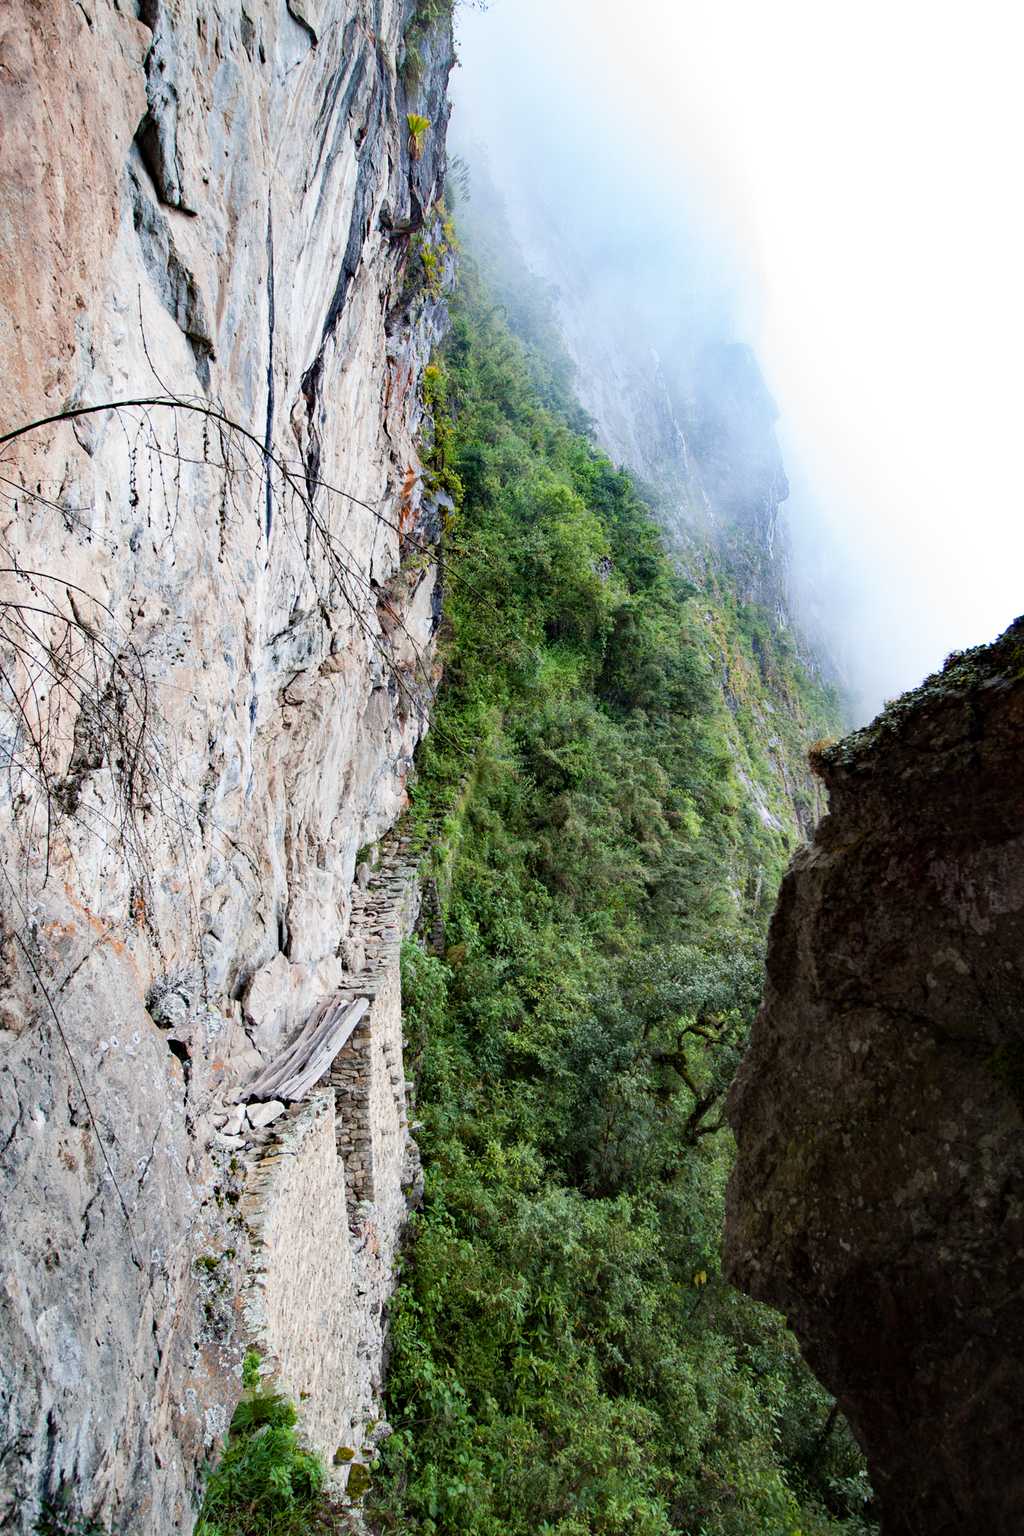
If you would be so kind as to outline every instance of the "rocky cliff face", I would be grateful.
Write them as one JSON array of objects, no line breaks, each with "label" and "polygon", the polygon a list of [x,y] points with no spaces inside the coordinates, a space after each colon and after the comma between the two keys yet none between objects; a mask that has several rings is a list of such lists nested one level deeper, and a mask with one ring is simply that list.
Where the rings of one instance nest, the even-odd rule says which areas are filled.
[{"label": "rocky cliff face", "polygon": [[778,410],[768,391],[753,351],[745,345],[735,343],[706,346],[695,367],[688,437],[700,498],[710,510],[720,560],[734,574],[741,599],[764,606],[784,629],[789,617],[787,534],[780,517],[790,491],[775,430]]},{"label": "rocky cliff face", "polygon": [[[42,1498],[60,1493],[116,1531],[191,1531],[198,1471],[231,1416],[239,1357],[254,1335],[286,1389],[334,1394],[308,1410],[319,1449],[358,1444],[380,1373],[381,1317],[409,1160],[393,951],[406,901],[390,871],[370,908],[353,880],[357,857],[395,822],[430,694],[438,593],[435,566],[423,552],[442,518],[420,459],[420,375],[443,323],[444,238],[434,208],[442,183],[452,33],[446,21],[421,34],[415,77],[398,69],[411,0],[141,0],[137,16],[112,0],[13,0],[0,19],[0,370],[5,378],[0,533],[0,951],[3,969],[0,1038],[0,1528],[29,1531]],[[364,998],[376,1023],[350,1038],[331,1094],[288,1112],[276,1152],[231,1104],[317,1010]],[[293,1158],[292,1228],[280,1228],[268,1155]],[[411,110],[431,121],[417,142],[407,129]]]},{"label": "rocky cliff face", "polygon": [[711,550],[714,563],[733,574],[741,600],[763,605],[782,629],[791,623],[788,535],[781,511],[790,491],[774,426],[778,415],[753,352],[746,344],[718,340],[697,346],[683,334],[655,348],[655,329],[645,331],[628,305],[603,313],[580,273],[586,257],[558,269],[558,313],[576,370],[575,387],[581,402],[594,421],[601,448],[661,493],[667,532],[687,546],[696,532]]},{"label": "rocky cliff face", "polygon": [[951,658],[943,671],[887,710],[872,726],[821,752],[820,768],[831,795],[831,813],[790,867],[772,927],[765,1000],[728,1106],[740,1153],[731,1184],[726,1245],[731,1274],[740,1285],[786,1313],[813,1367],[837,1397],[868,1454],[887,1536],[950,1536],[970,1530],[1008,1536],[1024,1528],[1024,1475],[1014,1451],[1024,1428],[1018,1363],[1024,1343],[1024,643],[1021,619],[994,645]]}]

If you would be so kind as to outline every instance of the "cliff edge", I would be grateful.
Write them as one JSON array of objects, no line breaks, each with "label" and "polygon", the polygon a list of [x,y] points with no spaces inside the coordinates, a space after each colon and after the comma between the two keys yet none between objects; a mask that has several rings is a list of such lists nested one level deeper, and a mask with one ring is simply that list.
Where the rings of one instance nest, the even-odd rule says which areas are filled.
[{"label": "cliff edge", "polygon": [[887,709],[872,725],[816,755],[832,804],[811,845],[796,855],[784,882],[770,934],[766,990],[749,1048],[730,1094],[728,1113],[740,1149],[729,1192],[725,1255],[733,1282],[786,1313],[812,1367],[836,1396],[867,1454],[887,1536],[949,1536],[971,1530],[1009,1536],[1024,1529],[1024,1470],[1010,1449],[1024,1433],[1019,1367],[1024,1335],[1024,619],[991,645],[951,657],[941,672]]},{"label": "cliff edge", "polygon": [[437,679],[432,650],[441,610],[436,548],[446,508],[432,475],[420,379],[446,323],[443,291],[452,266],[442,212],[452,7],[404,0],[142,0],[126,8],[114,0],[11,0],[0,18],[0,713],[0,1529],[30,1532],[48,1500],[115,1533],[191,1532],[206,1462],[214,1459],[239,1395],[242,1354],[259,1350],[267,1382],[300,1403],[302,1435],[327,1462],[372,1457],[394,1255],[415,1175],[403,1063],[396,949],[417,898],[396,822]]}]

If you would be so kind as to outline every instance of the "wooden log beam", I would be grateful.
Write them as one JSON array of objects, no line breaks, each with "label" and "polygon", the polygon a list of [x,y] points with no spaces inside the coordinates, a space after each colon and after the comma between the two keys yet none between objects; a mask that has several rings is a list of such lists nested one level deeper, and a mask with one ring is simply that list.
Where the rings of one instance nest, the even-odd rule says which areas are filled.
[{"label": "wooden log beam", "polygon": [[315,1084],[323,1077],[370,1007],[370,998],[335,995],[327,998],[317,1006],[295,1041],[259,1075],[251,1085],[237,1096],[248,1100],[278,1099],[287,1102],[295,1102],[304,1098]]}]

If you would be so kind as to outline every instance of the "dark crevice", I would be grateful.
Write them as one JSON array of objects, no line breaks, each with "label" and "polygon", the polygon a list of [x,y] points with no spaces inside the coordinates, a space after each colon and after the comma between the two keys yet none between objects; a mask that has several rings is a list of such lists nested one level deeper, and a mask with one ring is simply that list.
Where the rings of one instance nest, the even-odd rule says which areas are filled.
[{"label": "dark crevice", "polygon": [[59,1435],[59,1431],[55,1413],[52,1408],[47,1411],[45,1447],[42,1458],[39,1492],[43,1498],[54,1491],[54,1472]]},{"label": "dark crevice", "polygon": [[314,50],[318,44],[318,35],[310,23],[295,7],[291,0],[286,0],[286,7],[289,17],[310,37],[310,45]]},{"label": "dark crevice", "polygon": [[181,1063],[186,1072],[189,1070],[191,1061],[189,1049],[185,1043],[179,1040],[172,1038],[168,1040],[168,1047],[172,1055],[176,1057]]},{"label": "dark crevice", "polygon": [[301,391],[305,405],[307,420],[307,439],[303,457],[307,494],[310,511],[307,517],[306,540],[306,555],[308,560],[311,553],[313,526],[311,511],[320,477],[321,465],[321,442],[316,423],[319,393],[323,370],[323,349],[321,348],[312,366],[306,371],[301,383]]},{"label": "dark crevice", "polygon": [[180,256],[167,220],[146,194],[137,176],[129,170],[128,181],[134,228],[137,234],[144,267],[162,303],[186,338],[193,353],[197,375],[205,388],[210,386],[210,362],[215,360],[213,333],[200,287],[194,274]]},{"label": "dark crevice", "polygon": [[253,975],[252,966],[241,966],[238,971],[234,984],[230,987],[229,994],[231,1000],[241,1004]]},{"label": "dark crevice", "polygon": [[17,1135],[21,1126],[23,1118],[23,1111],[19,1100],[17,1117],[14,1124],[9,1133],[0,1147],[0,1160],[4,1157]]}]

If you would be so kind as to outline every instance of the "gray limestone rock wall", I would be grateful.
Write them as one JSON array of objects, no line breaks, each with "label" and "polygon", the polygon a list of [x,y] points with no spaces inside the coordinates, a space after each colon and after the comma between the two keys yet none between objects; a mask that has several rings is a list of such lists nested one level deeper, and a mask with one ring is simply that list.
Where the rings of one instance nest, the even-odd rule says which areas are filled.
[{"label": "gray limestone rock wall", "polygon": [[764,1002],[727,1106],[739,1148],[727,1202],[726,1257],[732,1280],[786,1314],[812,1366],[835,1395],[866,1451],[887,1536],[1014,1536],[1024,1528],[1024,1472],[1013,1450],[1024,1433],[1020,1364],[1024,1334],[1024,619],[991,646],[952,657],[942,672],[890,707],[873,725],[818,754],[832,809],[786,875],[771,931]]},{"label": "gray limestone rock wall", "polygon": [[[394,824],[435,683],[436,570],[420,548],[439,521],[420,459],[420,376],[444,324],[443,306],[419,280],[410,240],[444,241],[433,209],[443,181],[451,29],[442,22],[420,47],[424,69],[411,97],[397,67],[412,6],[399,0],[143,0],[136,15],[112,0],[12,0],[0,17],[0,454],[0,1530],[30,1531],[42,1499],[60,1494],[117,1533],[191,1531],[200,1472],[229,1421],[251,1332],[246,1298],[266,1259],[250,1206],[253,1150],[233,1130],[234,1102],[326,998],[360,986],[367,956],[352,928],[355,856]],[[307,1191],[324,1178],[318,1231],[336,1245],[342,1298],[353,1248],[330,1104],[318,1097],[286,1118],[310,1114]],[[350,1428],[367,1409],[352,1340],[379,1350],[388,1265],[379,1264],[370,1301],[379,1320],[330,1337]],[[295,1331],[320,1338],[317,1318],[284,1318],[281,1298],[303,1292],[273,1275],[282,1358]],[[431,118],[421,155],[410,152],[407,112]],[[395,1108],[388,1132],[408,1173],[407,1133]],[[386,1041],[401,1053],[394,976]],[[386,1218],[394,1229],[402,1178]]]}]

